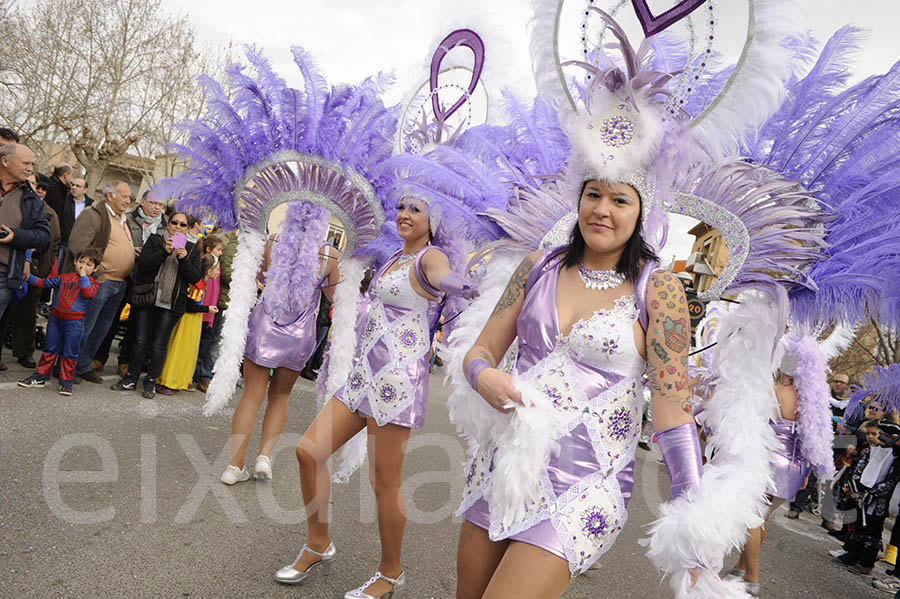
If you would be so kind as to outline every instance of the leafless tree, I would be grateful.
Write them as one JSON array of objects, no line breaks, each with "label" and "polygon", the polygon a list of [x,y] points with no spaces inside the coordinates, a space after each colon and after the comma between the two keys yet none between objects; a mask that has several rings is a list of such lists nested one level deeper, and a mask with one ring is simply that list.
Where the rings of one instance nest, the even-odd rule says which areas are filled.
[{"label": "leafless tree", "polygon": [[832,361],[831,366],[833,372],[840,372],[847,373],[855,381],[859,381],[862,375],[868,371],[874,366],[887,366],[891,364],[900,362],[900,335],[897,330],[880,325],[872,319],[860,328],[852,344],[845,353]]},{"label": "leafless tree", "polygon": [[4,81],[7,87],[0,99],[0,121],[19,130],[26,141],[36,148],[44,166],[53,145],[61,142],[68,146],[85,171],[89,189],[96,187],[110,163],[128,154],[154,159],[168,142],[176,141],[175,122],[199,114],[203,100],[194,78],[210,66],[186,17],[172,16],[162,11],[159,0],[37,0],[33,5],[8,14],[0,38],[0,65],[5,65]]}]

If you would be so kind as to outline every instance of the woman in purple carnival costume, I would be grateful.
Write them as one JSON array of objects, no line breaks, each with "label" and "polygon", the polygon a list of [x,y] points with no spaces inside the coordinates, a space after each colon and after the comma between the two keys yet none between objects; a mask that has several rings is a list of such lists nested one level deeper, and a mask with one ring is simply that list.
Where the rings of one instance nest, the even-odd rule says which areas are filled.
[{"label": "woman in purple carnival costume", "polygon": [[[591,409],[591,417],[560,439],[559,458],[552,458],[542,480],[548,485],[540,501],[557,504],[556,515],[552,518],[522,518],[524,524],[504,530],[503,514],[492,514],[485,499],[479,497],[466,511],[458,551],[459,597],[561,596],[573,573],[587,567],[616,536],[625,522],[625,507],[633,489],[633,450],[640,433],[640,377],[649,359],[653,394],[653,421],[673,478],[673,496],[698,481],[701,467],[699,446],[690,412],[686,377],[689,321],[683,288],[673,274],[659,270],[650,274],[645,299],[637,291],[643,269],[645,282],[655,257],[640,235],[641,195],[627,181],[608,183],[586,174],[579,197],[577,223],[566,246],[528,255],[514,274],[483,331],[466,359],[466,373],[472,385],[490,405],[502,413],[524,400],[509,374],[495,368],[515,337],[519,342],[517,374],[541,387],[560,411]],[[494,448],[486,448],[473,462],[469,480],[493,477]],[[501,529],[502,541],[492,541],[487,531]],[[638,315],[645,310],[650,323],[642,328]],[[672,468],[672,451],[679,452],[679,468]]]},{"label": "woman in purple carnival costume", "polygon": [[[268,395],[263,421],[259,454],[255,463],[254,472],[257,479],[272,479],[272,452],[286,423],[290,394],[299,374],[315,347],[316,335],[316,317],[322,292],[331,302],[340,276],[338,264],[339,253],[327,243],[318,249],[318,256],[312,264],[298,264],[298,255],[311,248],[297,247],[296,240],[303,240],[306,227],[324,234],[323,226],[309,227],[320,218],[321,208],[303,204],[295,204],[288,207],[287,222],[278,242],[268,246],[263,269],[268,284],[260,302],[251,313],[243,364],[243,390],[232,419],[230,461],[219,480],[228,485],[250,479],[250,473],[244,466],[244,458],[261,404]],[[295,300],[295,307],[280,308],[274,300],[296,292],[297,287],[271,280],[276,277],[288,277],[298,269],[318,268],[317,281],[310,294]],[[289,266],[278,269],[281,264]]]},{"label": "woman in purple carnival costume", "polygon": [[[375,273],[368,291],[370,303],[357,343],[357,355],[345,385],[335,391],[309,427],[297,447],[301,486],[307,514],[308,539],[293,564],[276,572],[275,579],[288,585],[302,582],[318,565],[332,561],[336,553],[330,537],[328,507],[330,494],[328,458],[362,431],[367,432],[370,478],[375,492],[382,557],[374,577],[343,596],[350,599],[391,596],[407,583],[402,563],[402,545],[406,514],[400,490],[403,459],[411,431],[424,425],[429,376],[429,352],[442,311],[452,305],[448,318],[476,292],[464,276],[466,242],[477,243],[497,238],[496,227],[480,223],[477,214],[485,209],[501,207],[501,194],[491,195],[466,181],[464,173],[456,172],[450,159],[457,154],[440,143],[449,129],[445,113],[435,106],[436,127],[425,126],[423,133],[432,144],[417,144],[415,150],[429,148],[427,153],[412,152],[410,145],[401,145],[401,151],[385,163],[383,172],[394,180],[387,195],[387,211],[395,210],[396,233],[403,244]],[[468,33],[446,37],[448,48],[458,43],[479,45]]]},{"label": "woman in purple carnival costume", "polygon": [[[243,462],[259,406],[269,394],[256,473],[260,479],[272,478],[271,455],[285,422],[291,388],[315,345],[315,320],[321,292],[334,300],[338,330],[356,311],[359,282],[372,256],[383,255],[379,238],[385,214],[378,196],[383,184],[377,172],[380,164],[391,155],[391,138],[396,128],[396,110],[386,108],[379,97],[391,78],[383,75],[368,78],[359,84],[330,87],[304,49],[295,46],[292,51],[304,83],[303,90],[291,88],[253,47],[247,50],[248,66],[232,65],[227,69],[233,92],[228,96],[211,78],[200,78],[207,95],[208,112],[201,121],[187,122],[188,142],[177,150],[190,161],[188,171],[159,185],[181,198],[181,205],[212,213],[224,228],[239,227],[230,305],[225,315],[221,348],[203,410],[208,416],[223,409],[234,392],[243,360],[244,390],[233,415],[230,462],[220,480],[229,485],[251,477]],[[322,243],[331,216],[341,221],[346,244],[342,253]],[[282,204],[288,204],[282,230],[268,252],[265,236],[273,210]],[[257,301],[257,274],[265,253],[269,259],[265,274],[266,284],[261,300]],[[339,350],[341,364],[349,363],[353,346]]]}]

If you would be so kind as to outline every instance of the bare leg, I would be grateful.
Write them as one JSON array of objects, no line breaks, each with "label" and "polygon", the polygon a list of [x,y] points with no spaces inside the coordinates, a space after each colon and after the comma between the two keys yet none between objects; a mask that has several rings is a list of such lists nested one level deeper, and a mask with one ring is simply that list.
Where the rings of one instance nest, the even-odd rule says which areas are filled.
[{"label": "bare leg", "polygon": [[[402,573],[402,544],[406,520],[405,507],[401,493],[402,477],[402,467],[405,451],[411,430],[409,428],[388,424],[380,428],[373,419],[368,419],[369,440],[368,447],[370,468],[369,475],[376,498],[380,540],[381,544],[381,559],[378,570],[387,577],[396,578]],[[364,589],[366,593],[377,598],[392,590],[392,585],[381,579]]]},{"label": "bare leg", "polygon": [[767,527],[769,518],[776,508],[782,504],[784,500],[777,498],[770,498],[771,504],[762,527],[752,530],[746,546],[742,555],[744,559],[746,573],[744,577],[745,582],[758,583],[759,579],[759,557],[761,546],[764,541],[767,534]]},{"label": "bare leg", "polygon": [[[328,548],[330,541],[328,518],[328,505],[330,494],[330,475],[327,465],[328,458],[357,433],[365,427],[365,419],[349,410],[342,402],[332,397],[312,422],[295,449],[299,464],[301,487],[307,516],[308,534],[307,546],[316,551],[323,552]],[[320,560],[317,556],[304,552],[292,567],[299,571],[306,571],[309,565]]]},{"label": "bare leg", "polygon": [[269,383],[267,404],[263,420],[259,454],[271,457],[276,443],[284,428],[287,419],[290,394],[299,373],[286,368],[276,368]]},{"label": "bare leg", "polygon": [[567,561],[541,548],[524,543],[513,541],[509,545],[493,575],[482,599],[548,599],[559,598],[567,587],[571,579]]},{"label": "bare leg", "polygon": [[508,541],[491,542],[487,531],[469,522],[464,520],[461,525],[457,554],[457,584],[456,599],[481,599],[510,542]]},{"label": "bare leg", "polygon": [[254,427],[258,411],[266,394],[266,390],[269,382],[268,369],[258,365],[245,358],[244,363],[244,388],[233,416],[230,443],[230,464],[243,469],[245,455]]}]

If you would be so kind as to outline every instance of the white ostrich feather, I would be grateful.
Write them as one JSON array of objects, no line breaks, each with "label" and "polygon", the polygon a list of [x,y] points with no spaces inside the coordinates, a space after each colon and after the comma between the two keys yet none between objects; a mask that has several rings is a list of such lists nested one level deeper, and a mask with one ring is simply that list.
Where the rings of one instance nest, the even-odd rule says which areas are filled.
[{"label": "white ostrich feather", "polygon": [[849,348],[856,336],[857,327],[852,327],[843,323],[839,323],[834,328],[828,337],[819,344],[819,348],[826,365],[832,360],[840,355]]},{"label": "white ostrich feather", "polygon": [[221,411],[229,403],[240,376],[240,365],[244,355],[250,314],[257,301],[256,276],[263,257],[266,239],[263,234],[255,230],[246,230],[239,233],[238,246],[234,261],[229,307],[224,313],[220,351],[214,367],[214,374],[206,394],[206,402],[204,406],[204,415],[210,416]]},{"label": "white ostrich feather", "polygon": [[[707,454],[712,456],[705,467],[699,487],[661,506],[661,517],[650,526],[651,537],[641,543],[649,546],[648,556],[657,568],[670,577],[670,585],[677,599],[707,599],[727,597],[749,597],[739,585],[718,579],[716,573],[722,566],[724,558],[731,550],[743,546],[747,530],[760,526],[768,508],[764,494],[771,480],[770,453],[777,445],[776,437],[768,422],[775,407],[773,348],[781,334],[777,305],[769,296],[748,292],[741,296],[741,306],[722,316],[714,363],[718,366],[718,386],[706,409],[706,424],[714,432],[707,446]],[[699,567],[704,568],[697,585],[690,587],[690,570]]]},{"label": "white ostrich feather", "polygon": [[740,69],[726,88],[700,116],[692,122],[692,134],[713,160],[719,160],[733,156],[738,148],[737,144],[750,131],[758,128],[781,106],[787,85],[795,67],[794,54],[783,42],[787,39],[805,37],[805,27],[802,8],[797,0],[757,0],[750,5],[755,7],[755,14],[750,24],[752,40],[746,49]]}]

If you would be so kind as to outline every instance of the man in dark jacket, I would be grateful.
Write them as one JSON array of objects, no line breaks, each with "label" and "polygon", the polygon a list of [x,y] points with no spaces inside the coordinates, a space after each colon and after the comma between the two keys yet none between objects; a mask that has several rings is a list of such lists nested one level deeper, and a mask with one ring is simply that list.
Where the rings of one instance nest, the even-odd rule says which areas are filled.
[{"label": "man in dark jacket", "polygon": [[64,262],[67,248],[69,243],[69,237],[75,221],[82,211],[93,204],[93,199],[86,194],[86,184],[85,179],[79,177],[72,179],[69,191],[62,205],[61,210],[56,211],[59,217],[61,240],[58,259],[61,266]]},{"label": "man in dark jacket", "polygon": [[[10,329],[12,344],[12,353],[20,365],[31,370],[37,366],[32,356],[35,349],[35,331],[38,302],[44,290],[36,286],[29,286],[27,293],[9,312]],[[49,277],[56,259],[60,236],[58,217],[51,207],[45,203],[44,207],[51,234],[51,245],[43,252],[34,251],[30,263],[30,274],[43,278]],[[29,179],[31,186],[40,194],[39,184],[37,184],[33,174]]]},{"label": "man in dark jacket", "polygon": [[73,170],[70,165],[63,163],[56,166],[53,171],[51,176],[47,182],[47,193],[44,201],[59,215],[62,215],[65,200],[69,194],[69,190],[73,175]]},{"label": "man in dark jacket", "polygon": [[5,311],[13,290],[22,285],[25,260],[25,251],[30,248],[36,251],[46,251],[50,244],[50,230],[44,210],[44,203],[26,181],[33,172],[35,160],[34,153],[23,144],[6,144],[0,147],[0,313]]}]

